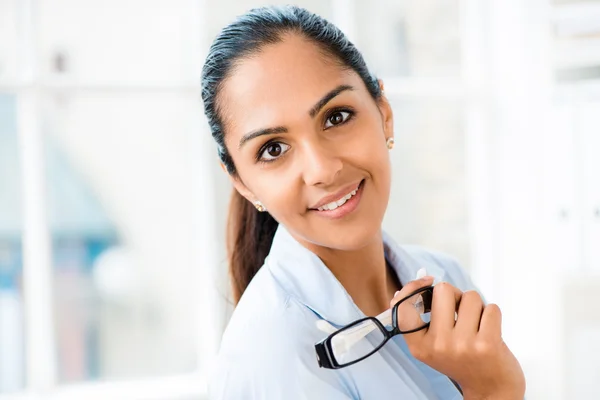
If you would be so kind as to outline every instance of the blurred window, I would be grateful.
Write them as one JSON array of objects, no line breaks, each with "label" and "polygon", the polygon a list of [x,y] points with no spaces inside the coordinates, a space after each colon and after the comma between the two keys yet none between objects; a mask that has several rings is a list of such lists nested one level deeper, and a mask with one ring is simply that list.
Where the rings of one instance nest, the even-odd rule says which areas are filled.
[{"label": "blurred window", "polygon": [[21,180],[16,118],[16,98],[14,94],[0,92],[0,393],[7,393],[16,391],[24,387],[24,372],[23,314],[24,310],[23,303],[21,233],[22,229],[21,210]]},{"label": "blurred window", "polygon": [[43,133],[46,147],[46,169],[48,185],[48,215],[52,239],[54,299],[59,381],[69,382],[99,379],[119,379],[190,373],[199,368],[197,345],[204,333],[199,331],[198,310],[200,299],[197,295],[201,283],[189,278],[196,275],[195,269],[212,267],[197,264],[193,257],[195,245],[194,237],[194,181],[203,179],[194,169],[189,149],[190,137],[201,132],[197,95],[174,92],[163,93],[124,91],[110,94],[98,89],[92,93],[73,91],[63,95],[49,95],[45,97]]}]

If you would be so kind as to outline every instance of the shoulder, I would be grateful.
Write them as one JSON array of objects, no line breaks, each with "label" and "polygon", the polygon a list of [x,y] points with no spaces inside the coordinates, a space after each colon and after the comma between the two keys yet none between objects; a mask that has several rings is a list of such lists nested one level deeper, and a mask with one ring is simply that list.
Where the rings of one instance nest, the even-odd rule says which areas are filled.
[{"label": "shoulder", "polygon": [[441,280],[446,281],[452,284],[463,291],[470,290],[477,290],[465,268],[453,257],[442,252],[429,249],[424,247],[412,245],[403,245],[402,248],[420,267],[426,268],[428,274],[435,276]]},{"label": "shoulder", "polygon": [[[269,337],[269,344],[278,346],[288,345],[294,341],[298,341],[302,336],[297,333],[300,329],[305,329],[307,313],[297,302],[292,301],[289,295],[272,276],[267,266],[263,266],[253,279],[241,298],[234,311],[223,336],[221,347],[221,354],[242,356],[259,351],[265,337]],[[274,337],[279,339],[274,342]]]},{"label": "shoulder", "polygon": [[314,346],[322,337],[315,324],[317,317],[308,309],[292,299],[270,274],[270,270],[263,265],[238,304],[223,336],[220,350],[209,383],[210,399],[267,399],[274,398],[299,399],[321,398],[322,394],[331,392],[331,399],[344,399],[344,383],[339,379],[340,375],[326,372],[318,367]]}]

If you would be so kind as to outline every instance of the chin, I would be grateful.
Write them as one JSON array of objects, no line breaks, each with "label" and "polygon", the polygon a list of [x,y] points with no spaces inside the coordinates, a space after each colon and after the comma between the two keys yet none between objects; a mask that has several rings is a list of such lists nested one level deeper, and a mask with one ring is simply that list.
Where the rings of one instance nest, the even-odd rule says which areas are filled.
[{"label": "chin", "polygon": [[330,238],[324,238],[330,243],[327,247],[347,251],[353,251],[358,250],[368,245],[381,236],[381,224],[374,225],[369,227],[363,226],[359,226],[354,229],[347,229],[342,232],[333,232]]},{"label": "chin", "polygon": [[381,238],[382,223],[387,204],[379,201],[380,197],[373,198],[366,193],[357,209],[347,215],[336,218],[327,218],[311,212],[292,224],[284,224],[295,233],[295,237],[301,239],[311,245],[346,251],[358,250]]},{"label": "chin", "polygon": [[380,237],[381,233],[381,219],[374,218],[369,221],[359,222],[358,221],[346,224],[342,226],[334,226],[326,224],[314,228],[301,235],[306,241],[318,246],[345,251],[352,251],[361,249]]}]

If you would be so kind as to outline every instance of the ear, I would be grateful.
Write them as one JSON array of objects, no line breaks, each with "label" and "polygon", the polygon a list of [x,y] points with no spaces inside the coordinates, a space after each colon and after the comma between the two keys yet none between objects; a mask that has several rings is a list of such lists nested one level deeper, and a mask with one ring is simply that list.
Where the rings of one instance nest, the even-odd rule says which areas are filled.
[{"label": "ear", "polygon": [[231,183],[238,192],[245,198],[252,203],[255,203],[257,200],[254,195],[241,180],[239,176],[228,173],[226,166],[220,161],[220,166],[222,170],[226,173],[229,178]]},{"label": "ear", "polygon": [[[386,139],[394,136],[393,111],[391,106],[386,96],[382,93],[380,98],[378,102],[378,106],[382,117],[382,121],[385,137]],[[383,81],[378,80],[380,87],[383,92]]]},{"label": "ear", "polygon": [[235,189],[245,198],[252,203],[256,203],[257,199],[254,195],[241,180],[239,177],[235,176],[229,175],[230,180]]}]

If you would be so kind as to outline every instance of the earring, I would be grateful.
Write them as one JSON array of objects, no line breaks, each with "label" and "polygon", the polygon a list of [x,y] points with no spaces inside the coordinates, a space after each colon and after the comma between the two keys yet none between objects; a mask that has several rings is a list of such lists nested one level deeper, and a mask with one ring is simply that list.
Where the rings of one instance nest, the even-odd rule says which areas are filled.
[{"label": "earring", "polygon": [[389,150],[393,149],[395,142],[393,137],[391,137],[386,140],[386,145]]},{"label": "earring", "polygon": [[261,202],[257,201],[254,204],[255,208],[260,212],[262,212],[266,211],[266,209],[262,204]]}]

